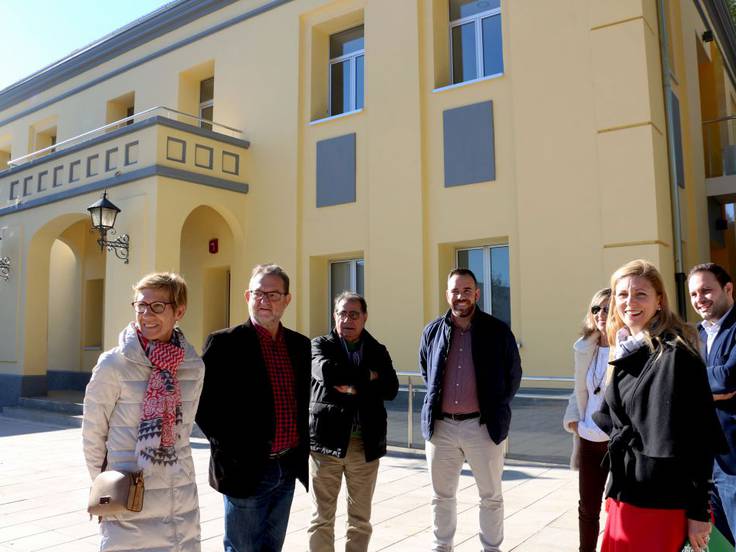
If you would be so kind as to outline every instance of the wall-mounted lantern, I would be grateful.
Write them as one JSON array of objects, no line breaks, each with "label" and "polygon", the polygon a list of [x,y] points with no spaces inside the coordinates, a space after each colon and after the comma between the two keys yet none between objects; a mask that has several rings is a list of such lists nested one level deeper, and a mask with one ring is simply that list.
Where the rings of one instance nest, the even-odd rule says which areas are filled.
[{"label": "wall-mounted lantern", "polygon": [[[11,261],[10,257],[6,256],[0,256],[0,277],[7,282],[10,275]],[[0,236],[0,241],[2,238]]]},{"label": "wall-mounted lantern", "polygon": [[100,237],[97,241],[102,252],[105,248],[113,253],[127,265],[129,261],[129,236],[124,234],[112,241],[107,241],[107,233],[115,234],[114,225],[118,214],[122,211],[107,199],[107,193],[104,191],[102,198],[87,208],[91,218],[93,231],[95,230],[99,233]]}]

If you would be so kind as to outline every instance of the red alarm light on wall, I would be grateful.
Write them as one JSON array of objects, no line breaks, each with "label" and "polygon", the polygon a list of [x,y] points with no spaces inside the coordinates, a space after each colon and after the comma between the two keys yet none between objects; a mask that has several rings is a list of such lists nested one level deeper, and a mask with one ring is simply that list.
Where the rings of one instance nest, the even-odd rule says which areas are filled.
[{"label": "red alarm light on wall", "polygon": [[217,238],[214,238],[209,241],[208,249],[210,254],[217,254],[219,250],[219,242]]}]

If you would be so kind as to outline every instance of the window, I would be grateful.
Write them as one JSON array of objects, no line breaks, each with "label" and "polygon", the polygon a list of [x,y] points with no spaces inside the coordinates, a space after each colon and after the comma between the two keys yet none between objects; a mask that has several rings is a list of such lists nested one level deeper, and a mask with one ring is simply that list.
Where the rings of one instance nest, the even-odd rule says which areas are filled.
[{"label": "window", "polygon": [[478,286],[481,291],[480,298],[478,303],[482,310],[495,316],[510,325],[511,321],[510,298],[509,251],[508,246],[488,246],[484,247],[463,249],[457,250],[456,266],[460,268],[466,268],[472,270],[478,281]]},{"label": "window", "polygon": [[364,259],[352,259],[350,260],[332,261],[330,264],[329,300],[328,311],[330,319],[330,329],[334,328],[334,320],[332,316],[334,299],[344,291],[353,291],[364,296]]},{"label": "window", "polygon": [[[108,101],[106,105],[106,123],[113,123],[134,115],[135,111],[135,92],[129,92],[118,97]],[[133,124],[134,120],[130,119],[109,130]]]},{"label": "window", "polygon": [[503,73],[503,66],[500,0],[450,0],[449,4],[451,63],[451,68],[453,83],[458,83]]},{"label": "window", "polygon": [[[200,81],[199,102],[199,117],[208,121],[213,121],[214,93],[214,77],[211,77]],[[200,120],[200,126],[208,130],[212,130],[212,124]]]},{"label": "window", "polygon": [[50,147],[51,149],[46,152],[46,154],[55,152],[56,148],[51,147],[56,145],[57,139],[57,126],[51,126],[41,131],[37,131],[35,137],[35,151]]},{"label": "window", "polygon": [[214,60],[209,60],[189,68],[179,73],[179,79],[176,108],[180,113],[177,118],[182,123],[211,130],[213,125],[209,121],[213,120],[214,94],[214,79],[215,73]]},{"label": "window", "polygon": [[330,105],[329,112],[332,116],[360,109],[364,106],[364,26],[361,25],[330,36],[330,55],[329,68],[330,90]]},{"label": "window", "polygon": [[8,163],[11,159],[11,151],[9,146],[7,147],[0,147],[0,171],[8,168]]}]

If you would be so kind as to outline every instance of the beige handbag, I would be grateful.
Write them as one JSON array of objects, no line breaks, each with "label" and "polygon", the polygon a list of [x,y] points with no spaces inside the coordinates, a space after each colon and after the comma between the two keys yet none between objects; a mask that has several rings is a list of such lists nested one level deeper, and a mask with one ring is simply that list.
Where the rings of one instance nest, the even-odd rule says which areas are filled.
[{"label": "beige handbag", "polygon": [[126,473],[114,470],[100,472],[93,482],[90,492],[87,510],[90,515],[104,517],[118,514],[125,511],[140,512],[143,506],[144,484],[142,472]]}]

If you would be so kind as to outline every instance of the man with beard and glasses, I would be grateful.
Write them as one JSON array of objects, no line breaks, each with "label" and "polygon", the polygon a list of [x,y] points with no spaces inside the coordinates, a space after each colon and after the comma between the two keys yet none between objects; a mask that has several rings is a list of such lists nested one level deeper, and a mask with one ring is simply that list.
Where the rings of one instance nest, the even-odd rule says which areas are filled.
[{"label": "man with beard and glasses", "polygon": [[725,269],[713,262],[694,266],[689,273],[688,280],[691,303],[696,312],[702,317],[703,321],[698,327],[701,339],[703,355],[706,361],[708,378],[715,403],[716,412],[728,444],[728,451],[716,456],[713,472],[715,489],[711,500],[716,527],[733,544],[736,531],[736,310],[734,306],[732,279]]},{"label": "man with beard and glasses", "polygon": [[509,327],[502,321],[480,310],[476,304],[481,294],[474,273],[467,269],[455,269],[448,275],[446,297],[450,310],[424,327],[419,352],[420,367],[427,389],[421,415],[422,432],[426,442],[426,453],[433,492],[432,506],[433,524],[433,551],[451,551],[457,522],[456,497],[463,462],[467,461],[475,478],[480,498],[480,538],[483,552],[498,552],[503,539],[503,500],[501,488],[503,465],[503,444],[508,434],[511,416],[510,403],[519,387],[521,378],[521,364],[516,341]]}]

